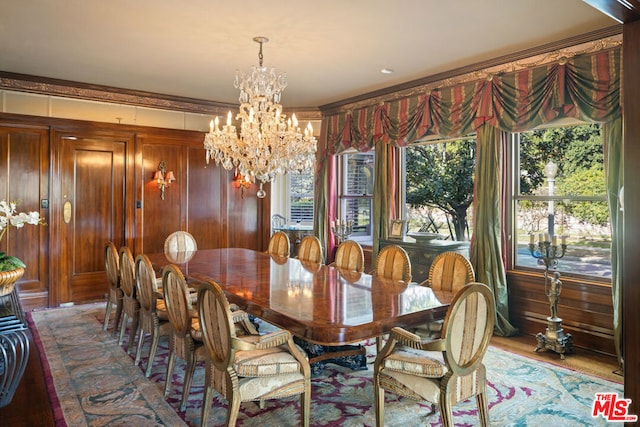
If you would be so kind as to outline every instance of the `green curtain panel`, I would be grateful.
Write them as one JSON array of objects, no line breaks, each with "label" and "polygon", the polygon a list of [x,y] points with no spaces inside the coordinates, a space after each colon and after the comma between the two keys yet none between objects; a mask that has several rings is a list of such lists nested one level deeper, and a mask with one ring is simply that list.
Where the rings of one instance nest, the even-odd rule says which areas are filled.
[{"label": "green curtain panel", "polygon": [[[328,151],[333,155],[349,148],[368,150],[380,143],[403,146],[425,136],[460,137],[478,131],[478,152],[484,154],[478,157],[477,169],[490,171],[491,165],[502,148],[494,141],[497,129],[508,132],[524,131],[559,118],[570,117],[602,123],[613,123],[621,117],[620,98],[620,61],[621,49],[618,47],[561,59],[554,63],[522,70],[493,75],[486,78],[449,87],[439,88],[414,95],[352,110],[342,111],[322,119],[326,126]],[[486,269],[484,280],[493,284],[497,307],[508,307],[506,287],[504,279],[504,263],[497,265],[503,259],[501,238],[493,237],[491,233],[502,233],[500,215],[486,217],[481,226],[484,231],[473,229],[496,241],[472,251],[471,260],[477,270]],[[493,193],[498,204],[503,203],[500,187],[492,188],[496,184],[483,181],[496,178],[476,172],[476,196],[483,197]],[[513,331],[508,322],[508,310],[503,309],[498,320],[498,330],[506,335]],[[377,168],[376,181],[384,181],[387,170]],[[619,286],[613,286],[614,302],[619,298]],[[611,150],[621,150],[620,144],[611,141]],[[618,316],[619,307],[614,304],[614,316]],[[486,262],[493,263],[492,269],[487,269]],[[382,215],[374,220],[383,221]],[[612,133],[611,138],[621,137]]]},{"label": "green curtain panel", "polygon": [[379,142],[375,149],[375,174],[373,196],[373,213],[372,217],[373,239],[372,258],[376,260],[379,249],[379,240],[388,237],[388,227],[391,219],[396,219],[398,210],[396,195],[397,191],[396,186],[397,148],[390,144]]},{"label": "green curtain panel", "polygon": [[492,126],[486,125],[478,129],[477,136],[477,164],[475,175],[474,214],[475,218],[470,253],[470,257],[473,261],[477,281],[485,284],[493,291],[496,304],[496,320],[494,331],[497,335],[508,336],[515,335],[518,331],[509,323],[508,293],[505,268],[502,256],[502,191],[502,173],[503,169],[502,155],[504,142],[500,137],[502,133]]},{"label": "green curtain panel", "polygon": [[336,218],[336,214],[337,206],[335,202],[337,189],[335,157],[329,153],[327,142],[326,123],[323,121],[316,155],[316,159],[314,189],[315,198],[314,233],[323,244],[326,249],[326,263],[332,263],[334,256],[335,238],[332,232],[330,225],[332,218]]}]

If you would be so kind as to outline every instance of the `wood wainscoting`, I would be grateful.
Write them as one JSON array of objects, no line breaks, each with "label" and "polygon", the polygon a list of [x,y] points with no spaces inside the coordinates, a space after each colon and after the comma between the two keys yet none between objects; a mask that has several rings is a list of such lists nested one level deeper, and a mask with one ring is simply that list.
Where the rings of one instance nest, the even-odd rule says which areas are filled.
[{"label": "wood wainscoting", "polygon": [[[257,199],[255,184],[241,192],[232,185],[233,173],[206,161],[203,146],[204,132],[158,128],[0,113],[0,199],[21,200],[20,210],[38,210],[47,223],[47,227],[24,227],[17,236],[15,229],[2,243],[0,250],[19,256],[28,266],[26,273],[17,284],[23,306],[27,310],[69,303],[75,304],[104,299],[108,287],[104,266],[104,244],[109,240],[118,246],[127,245],[134,254],[162,252],[165,238],[174,231],[185,230],[195,236],[199,248],[241,247],[266,251],[270,228],[270,198]],[[161,200],[159,186],[151,178],[162,160],[177,178],[165,192],[165,198]]]},{"label": "wood wainscoting", "polygon": [[[573,346],[611,355],[616,355],[613,334],[613,313],[611,288],[609,284],[561,276],[562,286],[558,308],[558,316],[562,319],[562,323],[565,333],[570,333],[573,338]],[[507,271],[507,278],[509,293],[509,313],[512,324],[519,329],[521,333],[534,336],[539,332],[544,333],[547,323],[547,318],[550,314],[549,301],[544,289],[544,276],[537,272]],[[532,346],[536,346],[536,339],[532,338]]]}]

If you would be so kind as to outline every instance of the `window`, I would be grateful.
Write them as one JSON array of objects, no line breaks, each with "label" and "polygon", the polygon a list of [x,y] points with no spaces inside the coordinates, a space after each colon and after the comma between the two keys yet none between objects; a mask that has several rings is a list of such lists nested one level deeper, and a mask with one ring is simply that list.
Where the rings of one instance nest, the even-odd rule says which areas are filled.
[{"label": "window", "polygon": [[289,195],[289,217],[291,222],[298,223],[312,223],[314,218],[314,175],[313,171],[307,171],[300,173],[292,173],[288,174],[290,188]]},{"label": "window", "polygon": [[427,232],[441,234],[441,238],[462,241],[469,240],[474,188],[475,151],[476,141],[474,137],[461,139],[411,144],[405,148],[405,217],[408,222],[408,232]]},{"label": "window", "polygon": [[374,152],[358,152],[346,153],[340,156],[339,169],[340,180],[339,185],[339,215],[341,219],[353,221],[353,233],[349,238],[366,242],[372,242],[372,209],[374,174]]},{"label": "window", "polygon": [[606,183],[604,169],[603,143],[600,126],[596,123],[535,130],[513,135],[512,217],[513,225],[513,268],[544,269],[531,254],[530,242],[537,246],[540,233],[556,237],[559,246],[562,241],[561,236],[566,236],[567,249],[563,259],[558,261],[557,269],[564,274],[607,278],[611,276],[610,253],[611,236],[609,214],[606,198]]}]

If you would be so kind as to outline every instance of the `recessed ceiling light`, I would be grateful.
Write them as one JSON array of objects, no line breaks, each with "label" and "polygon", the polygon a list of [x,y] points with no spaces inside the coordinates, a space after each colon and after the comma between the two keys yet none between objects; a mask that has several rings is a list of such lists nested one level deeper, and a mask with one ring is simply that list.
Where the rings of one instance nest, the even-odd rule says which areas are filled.
[{"label": "recessed ceiling light", "polygon": [[386,74],[391,74],[395,71],[393,69],[387,68],[383,68],[382,70],[381,68],[381,73]]}]

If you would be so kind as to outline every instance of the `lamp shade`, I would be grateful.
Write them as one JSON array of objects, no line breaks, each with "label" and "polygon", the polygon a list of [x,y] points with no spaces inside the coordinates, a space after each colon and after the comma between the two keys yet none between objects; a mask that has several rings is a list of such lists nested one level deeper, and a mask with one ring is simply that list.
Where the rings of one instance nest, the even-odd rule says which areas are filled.
[{"label": "lamp shade", "polygon": [[175,176],[174,175],[173,171],[168,171],[166,175],[165,181],[166,180],[168,182],[172,182],[176,180]]}]

